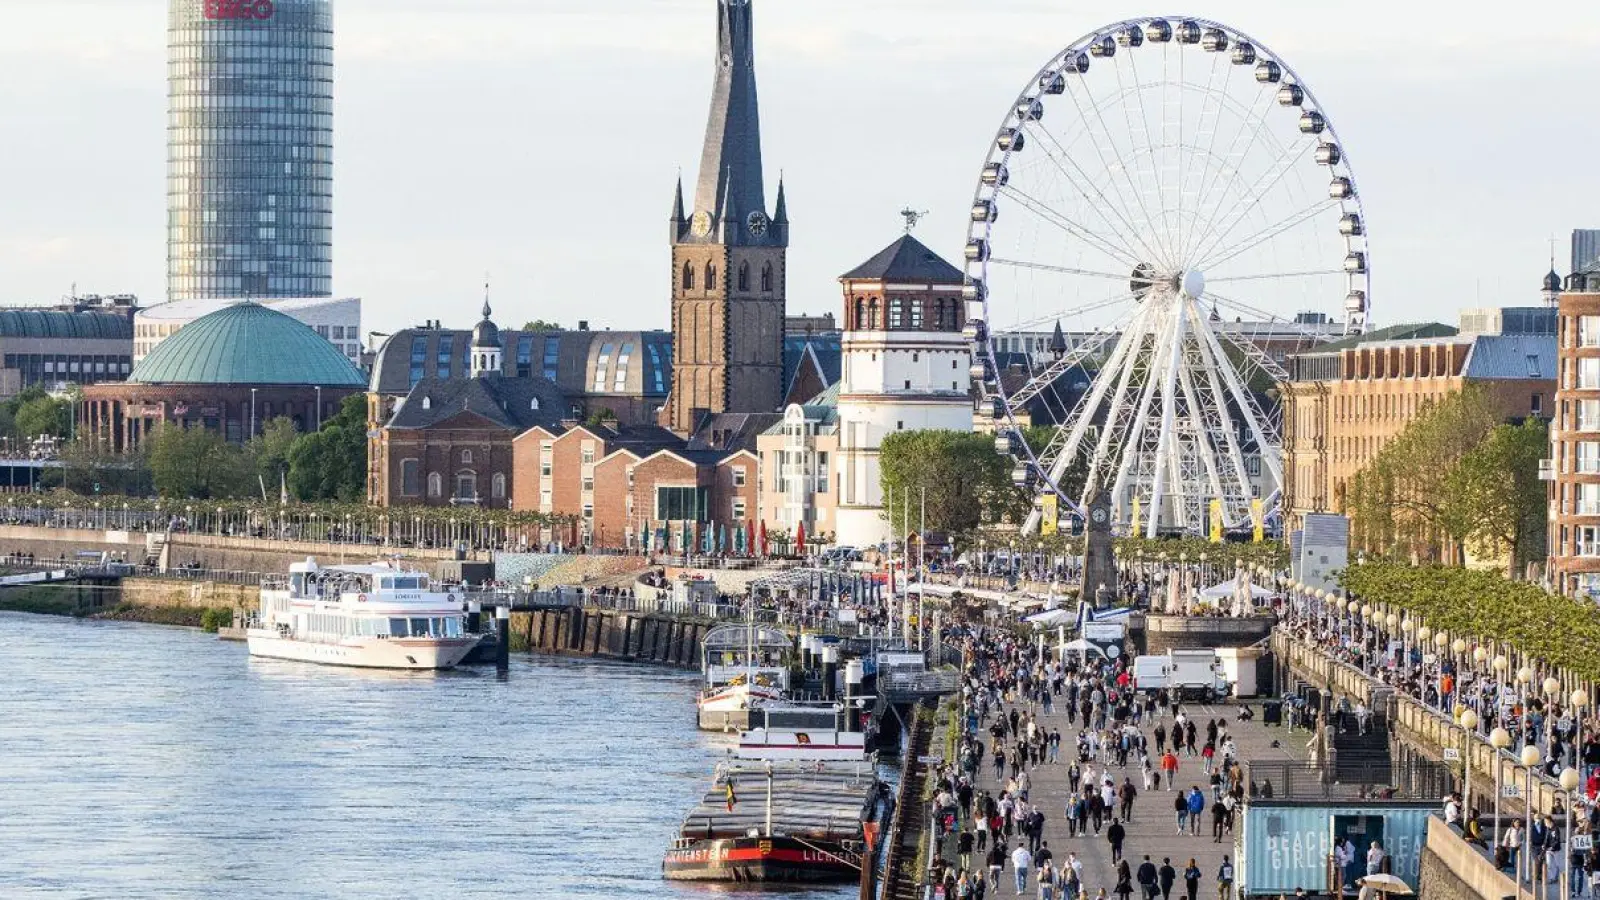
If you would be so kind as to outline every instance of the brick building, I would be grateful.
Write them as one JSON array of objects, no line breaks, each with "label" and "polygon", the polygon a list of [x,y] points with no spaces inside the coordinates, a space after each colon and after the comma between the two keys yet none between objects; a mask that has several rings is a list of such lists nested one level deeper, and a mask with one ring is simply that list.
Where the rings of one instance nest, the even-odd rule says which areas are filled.
[{"label": "brick building", "polygon": [[1289,358],[1289,380],[1282,385],[1284,408],[1284,500],[1287,531],[1300,528],[1307,513],[1344,511],[1347,482],[1410,424],[1426,406],[1456,392],[1469,383],[1482,386],[1509,422],[1551,414],[1556,386],[1556,349],[1554,335],[1546,331],[1550,318],[1502,316],[1496,322],[1526,322],[1524,333],[1470,334],[1440,323],[1397,325],[1336,341]]},{"label": "brick building", "polygon": [[[1577,272],[1568,278],[1566,292],[1559,294],[1558,345],[1560,380],[1556,395],[1555,416],[1551,430],[1551,459],[1545,473],[1551,480],[1548,533],[1551,583],[1563,594],[1600,598],[1600,272]],[[1561,286],[1554,271],[1548,277]]]},{"label": "brick building", "polygon": [[468,505],[486,508],[511,508],[515,489],[513,438],[533,427],[558,425],[565,415],[565,397],[553,383],[541,377],[509,378],[502,374],[500,341],[487,304],[463,363],[469,365],[469,378],[422,378],[403,399],[386,408],[383,399],[369,393],[369,415],[378,408],[386,414],[368,442],[368,501],[381,506],[425,505],[434,506]]}]

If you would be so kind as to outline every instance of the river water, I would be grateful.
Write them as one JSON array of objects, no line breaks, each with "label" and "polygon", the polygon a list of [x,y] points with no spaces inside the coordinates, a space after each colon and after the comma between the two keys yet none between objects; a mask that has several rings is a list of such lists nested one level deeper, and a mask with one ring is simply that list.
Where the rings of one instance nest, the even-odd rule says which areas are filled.
[{"label": "river water", "polygon": [[[514,655],[508,678],[477,668],[442,674],[376,673],[249,658],[243,646],[187,629],[0,613],[0,894],[7,898],[278,898],[333,897],[430,898],[739,897],[739,891],[661,881],[659,862],[683,814],[701,793],[727,739],[694,729],[693,676],[646,667]],[[855,895],[854,886],[783,893],[794,900],[831,900]]]}]

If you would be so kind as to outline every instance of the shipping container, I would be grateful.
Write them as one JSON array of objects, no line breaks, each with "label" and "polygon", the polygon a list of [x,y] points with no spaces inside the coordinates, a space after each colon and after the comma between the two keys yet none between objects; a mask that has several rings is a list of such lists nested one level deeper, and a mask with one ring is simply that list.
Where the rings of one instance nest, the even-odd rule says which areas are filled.
[{"label": "shipping container", "polygon": [[1344,871],[1342,881],[1349,885],[1366,873],[1365,862],[1370,843],[1377,840],[1391,858],[1389,871],[1416,889],[1420,867],[1420,856],[1426,836],[1427,818],[1438,811],[1437,804],[1373,804],[1355,805],[1275,804],[1256,801],[1245,804],[1244,828],[1237,845],[1242,895],[1291,894],[1300,887],[1312,893],[1329,893],[1329,862],[1336,836],[1343,836],[1355,843],[1355,861]]}]

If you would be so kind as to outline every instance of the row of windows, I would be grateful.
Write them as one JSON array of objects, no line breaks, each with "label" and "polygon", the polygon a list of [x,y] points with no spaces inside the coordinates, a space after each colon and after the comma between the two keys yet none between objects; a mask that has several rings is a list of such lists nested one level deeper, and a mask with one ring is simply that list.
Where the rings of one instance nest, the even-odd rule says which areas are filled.
[{"label": "row of windows", "polygon": [[3,359],[5,368],[19,370],[23,386],[64,381],[80,383],[89,383],[109,377],[126,376],[131,370],[131,357],[125,356],[26,354],[7,353]]},{"label": "row of windows", "polygon": [[[893,297],[887,300],[887,327],[891,329],[909,328],[923,329],[925,315],[933,330],[957,330],[962,324],[963,302],[957,299],[935,299],[931,300]],[[885,316],[878,299],[857,297],[854,301],[853,327],[860,330],[884,330]]]},{"label": "row of windows", "polygon": [[204,116],[189,116],[169,128],[169,144],[175,156],[186,157],[196,155],[179,152],[185,145],[199,143],[215,144],[294,143],[327,147],[331,146],[332,115],[285,112],[213,112]]},{"label": "row of windows", "polygon": [[174,90],[185,91],[195,90],[206,82],[224,78],[255,78],[292,79],[305,82],[314,81],[332,82],[333,68],[331,55],[317,60],[283,61],[233,61],[181,62],[169,64],[168,71]]},{"label": "row of windows", "polygon": [[[169,199],[179,202],[194,200],[197,195],[204,198],[218,215],[227,216],[236,208],[246,212],[257,211],[264,205],[267,211],[297,211],[315,214],[331,214],[331,195],[325,193],[314,195],[301,189],[308,185],[321,183],[324,179],[298,179],[273,176],[233,178],[221,183],[207,180],[203,190],[172,195],[171,186],[184,184],[183,179],[175,179],[169,183]],[[186,219],[190,212],[186,209],[180,208],[169,213],[169,221]],[[280,195],[277,191],[285,187],[293,188],[295,192]]]},{"label": "row of windows", "polygon": [[170,72],[183,64],[234,61],[311,61],[331,64],[333,60],[333,47],[309,42],[263,46],[214,41],[202,43],[187,43],[171,46],[168,55]]},{"label": "row of windows", "polygon": [[[271,262],[263,260],[245,260],[200,258],[175,260],[171,270],[171,275],[196,277],[242,275],[260,275],[264,277],[279,278],[306,277],[321,278],[331,277],[331,264],[324,262]],[[174,251],[189,253],[203,252],[203,247],[174,243]]]},{"label": "row of windows", "polygon": [[277,46],[301,44],[314,40],[316,46],[332,47],[332,13],[314,6],[301,8],[285,3],[276,4],[271,27],[230,27],[226,24],[202,18],[203,6],[196,2],[187,21],[176,15],[169,21],[168,46],[189,45],[252,44]]},{"label": "row of windows", "polygon": [[[227,228],[248,228],[266,225],[291,228],[317,228],[328,230],[330,226],[330,218],[326,213],[312,212],[280,212],[272,209],[254,211],[242,208],[202,208],[201,202],[195,202],[194,207],[201,210],[201,223]],[[169,209],[169,233],[183,240],[189,229],[194,228],[192,216],[189,209]]]},{"label": "row of windows", "polygon": [[332,99],[324,96],[288,96],[272,94],[207,95],[176,95],[169,98],[168,125],[175,127],[205,124],[223,124],[212,120],[212,114],[237,111],[310,113],[333,114]]},{"label": "row of windows", "polygon": [[[775,288],[775,275],[771,263],[765,263],[760,273],[760,292],[772,292]],[[751,275],[748,263],[741,262],[735,278],[736,291],[750,291]],[[703,285],[709,290],[727,286],[718,284],[718,270],[714,263],[708,261],[705,265]],[[692,263],[685,262],[682,270],[681,281],[684,290],[693,290],[696,286],[696,269]]]},{"label": "row of windows", "polygon": [[[400,462],[400,484],[402,496],[411,497],[421,496],[423,488],[420,459],[408,458]],[[474,502],[483,500],[478,493],[477,474],[469,469],[455,474],[453,499]],[[445,478],[440,472],[429,472],[426,477],[426,491],[429,499],[438,499],[443,497]],[[502,473],[495,473],[490,480],[490,498],[497,501],[506,499],[506,476]]]},{"label": "row of windows", "polygon": [[169,275],[169,291],[172,300],[244,296],[267,297],[331,297],[331,278],[317,277],[246,275],[233,276],[179,275]]},{"label": "row of windows", "polygon": [[[332,228],[306,228],[289,226],[248,224],[225,224],[219,223],[196,226],[174,226],[168,233],[176,242],[200,245],[208,244],[228,256],[243,257],[262,254],[250,252],[244,244],[230,243],[243,240],[255,243],[261,242],[326,247],[332,243]],[[276,254],[283,257],[302,255],[297,253]],[[209,215],[216,210],[204,210],[201,217]],[[322,254],[325,259],[332,254]]]}]

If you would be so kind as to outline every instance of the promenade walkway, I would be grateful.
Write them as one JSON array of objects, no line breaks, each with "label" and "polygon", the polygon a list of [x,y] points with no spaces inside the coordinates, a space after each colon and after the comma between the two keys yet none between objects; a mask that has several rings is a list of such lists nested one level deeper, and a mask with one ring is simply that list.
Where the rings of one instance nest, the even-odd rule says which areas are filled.
[{"label": "promenade walkway", "polygon": [[[1234,816],[1233,828],[1215,836],[1212,810],[1217,797],[1199,755],[1178,754],[1179,767],[1176,782],[1163,778],[1160,788],[1147,788],[1139,753],[1130,753],[1126,765],[1118,765],[1116,753],[1103,753],[1077,767],[1098,782],[1109,773],[1118,789],[1130,781],[1136,791],[1129,819],[1121,824],[1125,834],[1120,854],[1127,860],[1138,892],[1137,873],[1147,854],[1158,869],[1168,860],[1176,875],[1172,896],[1182,898],[1187,894],[1183,874],[1192,858],[1200,874],[1195,894],[1208,900],[1218,896],[1217,877],[1225,856],[1236,862],[1235,842],[1242,830],[1242,815]],[[1068,777],[1078,757],[1078,739],[1084,720],[1070,721],[1063,702],[1057,701],[1050,713],[1029,702],[1001,705],[1000,715],[1033,713],[1040,728],[1059,731],[1062,738],[1057,763],[1043,762],[1027,769],[1029,803],[1045,815],[1040,847],[1048,846],[1053,864],[1059,870],[1074,855],[1081,864],[1082,890],[1092,899],[1102,888],[1108,897],[1116,897],[1116,865],[1109,837],[1111,817],[1121,818],[1119,798],[1097,830],[1091,816],[1086,830],[1075,833],[1068,820],[1067,805],[1074,792]],[[1251,704],[1253,721],[1238,722],[1239,704],[1221,705],[1185,704],[1181,711],[1197,727],[1197,748],[1205,747],[1208,722],[1219,722],[1219,749],[1231,739],[1238,760],[1306,766],[1310,731],[1292,731],[1285,725],[1264,726],[1259,704]],[[1009,763],[998,778],[991,757],[986,753],[973,781],[979,807],[983,793],[999,799],[1013,777]],[[1179,833],[1174,802],[1183,792],[1199,787],[1205,802],[1198,823]],[[997,891],[991,882],[986,896],[1015,896],[1015,870],[1009,856],[1019,843],[1032,843],[1015,832],[1007,843],[1008,852]],[[1155,719],[1146,717],[1136,730],[1148,741],[1152,767],[1159,767],[1160,756],[1154,752],[1156,726],[1170,736],[1175,722],[1168,709]],[[941,844],[942,855],[958,873],[963,868],[958,851],[961,829],[974,827],[969,816]],[[974,849],[964,868],[972,872],[989,872],[985,852]],[[996,719],[993,712],[978,728],[986,746],[992,745],[988,729]],[[1029,872],[1025,896],[1036,897],[1035,869]]]}]

